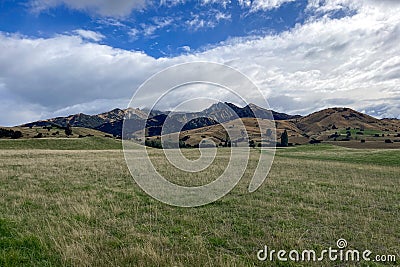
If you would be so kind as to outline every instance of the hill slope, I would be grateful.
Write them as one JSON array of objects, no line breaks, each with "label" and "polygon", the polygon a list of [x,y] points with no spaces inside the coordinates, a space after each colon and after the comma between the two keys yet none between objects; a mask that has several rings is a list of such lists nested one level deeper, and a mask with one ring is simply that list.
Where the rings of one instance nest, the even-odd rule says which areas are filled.
[{"label": "hill slope", "polygon": [[330,108],[319,111],[298,119],[295,124],[296,124],[297,128],[306,133],[311,135],[321,133],[325,131],[346,128],[354,128],[374,130],[382,131],[386,129],[393,131],[399,126],[389,121],[385,121],[377,119],[368,115],[358,112],[349,108]]}]

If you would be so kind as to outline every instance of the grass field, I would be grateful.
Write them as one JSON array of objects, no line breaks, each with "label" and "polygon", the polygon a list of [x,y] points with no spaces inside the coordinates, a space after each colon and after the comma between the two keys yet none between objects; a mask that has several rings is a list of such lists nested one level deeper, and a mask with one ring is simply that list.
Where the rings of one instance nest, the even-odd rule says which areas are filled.
[{"label": "grass field", "polygon": [[[400,257],[400,150],[354,150],[327,145],[315,146],[304,146],[278,150],[269,177],[257,191],[251,194],[247,192],[252,170],[255,166],[259,150],[253,149],[248,171],[235,189],[217,202],[197,208],[178,208],[163,204],[146,195],[134,182],[126,166],[122,152],[112,139],[74,139],[76,143],[69,140],[59,140],[57,144],[43,144],[51,141],[21,140],[0,142],[0,233],[0,266],[346,266],[389,266],[397,263],[346,263],[324,261],[316,263],[259,262],[255,254],[266,245],[272,249],[298,250],[309,249],[321,250],[336,246],[336,240],[343,238],[347,240],[350,248],[362,251],[368,249],[375,254],[396,255],[398,265]],[[217,165],[197,178],[204,182],[209,181],[228,160],[228,149],[219,149]],[[171,173],[169,168],[161,158],[161,151],[152,149],[151,154],[159,163],[164,173]],[[179,172],[171,179],[186,180]],[[184,152],[195,156],[197,152],[193,149]],[[48,145],[53,149],[42,150]]]},{"label": "grass field", "polygon": [[27,150],[34,149],[57,150],[81,150],[82,148],[88,150],[105,150],[122,149],[121,141],[113,138],[95,137],[87,137],[83,138],[51,138],[29,139],[19,139],[15,140],[9,139],[0,139],[0,149],[8,149]]}]

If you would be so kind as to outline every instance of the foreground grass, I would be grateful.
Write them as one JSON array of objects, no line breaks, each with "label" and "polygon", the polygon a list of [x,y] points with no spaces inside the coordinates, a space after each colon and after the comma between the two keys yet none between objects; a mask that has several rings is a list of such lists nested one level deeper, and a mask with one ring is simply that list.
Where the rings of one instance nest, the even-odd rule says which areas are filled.
[{"label": "foreground grass", "polygon": [[[377,151],[347,149],[331,147],[307,147],[279,150],[268,179],[261,188],[251,194],[246,191],[259,151],[254,149],[247,173],[235,189],[222,199],[212,204],[196,208],[176,208],[155,201],[136,186],[129,173],[120,150],[101,151],[13,150],[0,150],[0,266],[213,266],[296,266],[279,262],[259,262],[256,257],[257,251],[267,245],[272,249],[311,249],[320,250],[336,246],[336,239],[345,238],[352,249],[368,249],[377,254],[394,254],[400,259],[400,231],[398,225],[400,217],[400,166],[394,163],[400,155],[399,151],[389,152],[383,151],[382,157],[394,164],[375,164],[371,162],[336,160],[337,157],[366,158]],[[152,149],[151,154],[155,157],[166,174],[175,172],[161,159],[160,151]],[[206,182],[218,171],[218,166],[196,178]],[[228,153],[221,150],[219,155],[221,167],[227,161]],[[342,264],[325,261],[314,266],[331,266]],[[367,266],[380,266],[373,263],[363,263]],[[298,265],[309,266],[313,264],[307,262]]]}]

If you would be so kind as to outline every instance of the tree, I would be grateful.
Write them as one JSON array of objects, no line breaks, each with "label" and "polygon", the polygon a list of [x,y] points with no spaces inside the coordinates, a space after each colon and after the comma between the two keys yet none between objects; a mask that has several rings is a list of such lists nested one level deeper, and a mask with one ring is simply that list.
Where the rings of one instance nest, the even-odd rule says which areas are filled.
[{"label": "tree", "polygon": [[70,124],[68,122],[65,128],[65,134],[68,136],[72,135],[72,128]]},{"label": "tree", "polygon": [[13,133],[11,137],[13,139],[18,139],[22,137],[23,136],[21,131],[17,131],[13,132]]},{"label": "tree", "polygon": [[288,145],[288,134],[286,130],[285,130],[281,136],[281,146],[283,147],[287,147]]},{"label": "tree", "polygon": [[249,140],[249,147],[255,148],[253,147],[255,147],[255,143],[254,140]]},{"label": "tree", "polygon": [[230,137],[228,133],[226,133],[225,141],[224,146],[225,147],[231,147],[231,142]]}]

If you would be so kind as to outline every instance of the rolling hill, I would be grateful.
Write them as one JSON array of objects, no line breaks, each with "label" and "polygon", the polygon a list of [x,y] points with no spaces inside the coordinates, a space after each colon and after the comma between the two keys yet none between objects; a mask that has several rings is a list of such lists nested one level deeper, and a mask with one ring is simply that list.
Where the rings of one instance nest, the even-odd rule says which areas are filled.
[{"label": "rolling hill", "polygon": [[205,137],[211,138],[217,145],[225,140],[226,133],[221,124],[234,130],[238,123],[238,117],[242,120],[249,134],[249,139],[259,143],[265,133],[260,133],[256,123],[267,123],[274,119],[278,140],[285,129],[288,133],[290,142],[294,144],[302,144],[307,143],[311,140],[330,141],[377,141],[382,142],[389,138],[391,142],[400,142],[400,120],[393,118],[378,119],[349,108],[341,107],[329,108],[315,112],[306,116],[290,115],[269,110],[250,104],[243,107],[239,107],[231,103],[216,103],[200,112],[189,112],[171,113],[167,111],[152,111],[136,109],[114,109],[110,111],[95,115],[78,114],[38,121],[11,128],[2,128],[5,135],[0,137],[13,138],[10,131],[20,131],[23,138],[43,137],[52,138],[66,137],[64,130],[67,125],[72,126],[74,135],[69,137],[102,136],[113,137],[122,137],[124,118],[130,121],[125,130],[126,137],[134,137],[140,134],[144,128],[147,138],[156,139],[160,136],[165,120],[169,117],[169,126],[163,130],[165,134],[172,134],[181,130],[180,139],[192,146],[197,144]]}]

